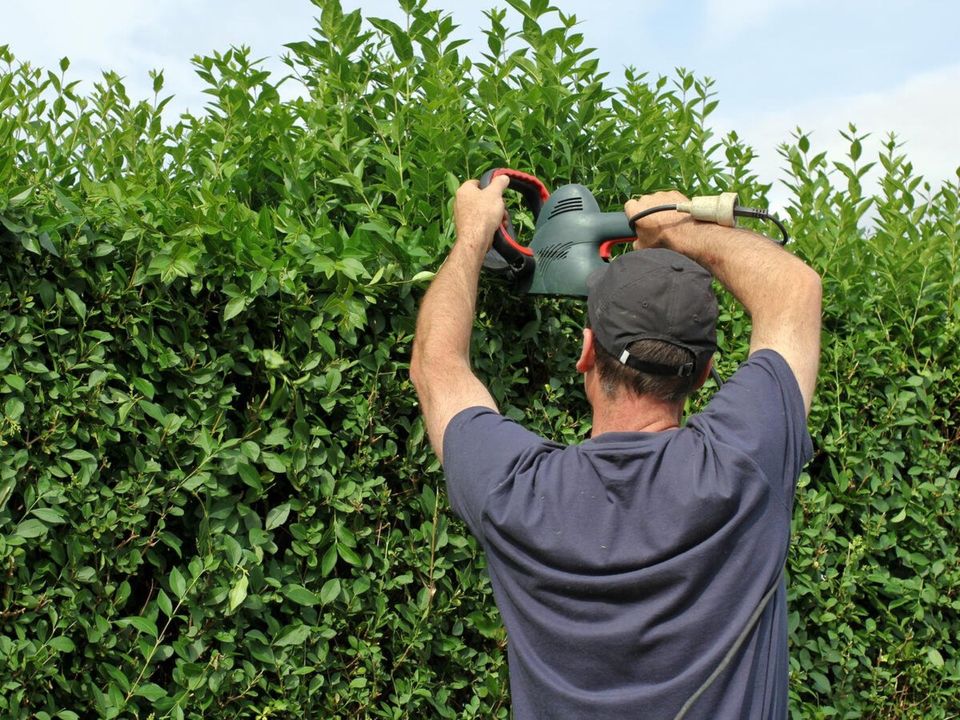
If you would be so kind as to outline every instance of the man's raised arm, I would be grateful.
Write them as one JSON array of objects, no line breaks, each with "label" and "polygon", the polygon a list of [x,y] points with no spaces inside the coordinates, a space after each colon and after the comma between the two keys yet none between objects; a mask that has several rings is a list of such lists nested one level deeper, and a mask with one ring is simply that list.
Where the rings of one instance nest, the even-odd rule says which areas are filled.
[{"label": "man's raised arm", "polygon": [[432,447],[442,463],[443,438],[448,422],[461,410],[475,405],[497,410],[493,397],[471,370],[469,354],[470,338],[474,319],[478,280],[484,256],[491,245],[493,236],[504,215],[503,192],[510,181],[507,176],[493,178],[488,188],[480,189],[477,180],[466,181],[457,192],[454,204],[456,241],[424,297],[418,316],[410,364],[411,379],[417,391]]},{"label": "man's raised arm", "polygon": [[[750,353],[766,348],[775,350],[785,359],[796,377],[808,415],[814,391],[819,363],[822,286],[819,275],[798,258],[769,239],[745,229],[731,228],[694,220],[688,214],[661,211],[636,222],[637,248],[665,247],[688,256],[709,270],[743,305],[752,319]],[[624,208],[628,218],[651,206],[683,202],[688,199],[676,192],[663,192],[628,201]]]}]

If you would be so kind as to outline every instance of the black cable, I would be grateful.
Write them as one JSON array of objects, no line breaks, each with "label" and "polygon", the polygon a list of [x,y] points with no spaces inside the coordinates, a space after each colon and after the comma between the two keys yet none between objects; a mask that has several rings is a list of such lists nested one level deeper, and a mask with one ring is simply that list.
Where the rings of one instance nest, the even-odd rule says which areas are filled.
[{"label": "black cable", "polygon": [[774,223],[781,233],[782,239],[779,244],[783,247],[789,240],[788,234],[784,226],[776,216],[762,210],[737,206],[734,207],[734,215],[738,217],[747,217],[770,221]]},{"label": "black cable", "polygon": [[729,664],[742,644],[752,632],[770,601],[782,583],[784,570],[781,570],[773,584],[761,599],[748,620],[745,626],[719,664],[711,674],[704,682],[688,699],[673,720],[682,720],[700,697],[706,691]]},{"label": "black cable", "polygon": [[636,233],[635,226],[636,222],[645,217],[658,212],[669,211],[674,211],[678,208],[676,204],[669,205],[664,205],[648,208],[634,215],[628,220],[628,224],[632,232]]},{"label": "black cable", "polygon": [[723,380],[718,371],[715,365],[711,365],[710,374],[716,383],[719,388],[723,385]]},{"label": "black cable", "polygon": [[[789,240],[789,236],[782,222],[775,216],[767,212],[762,210],[744,207],[738,205],[734,207],[733,214],[737,217],[746,217],[770,221],[773,222],[781,233],[782,239],[779,244],[783,247]],[[661,205],[648,208],[630,217],[628,221],[628,225],[632,232],[636,233],[635,226],[636,222],[643,218],[658,212],[669,211],[677,211],[677,204]]]}]

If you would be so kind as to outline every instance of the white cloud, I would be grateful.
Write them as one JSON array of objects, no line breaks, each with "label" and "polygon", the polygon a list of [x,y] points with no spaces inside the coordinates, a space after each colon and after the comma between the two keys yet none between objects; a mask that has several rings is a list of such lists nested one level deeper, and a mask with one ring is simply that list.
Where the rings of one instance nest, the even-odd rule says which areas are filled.
[{"label": "white cloud", "polygon": [[[760,155],[753,168],[764,182],[783,179],[783,160],[775,150],[778,145],[791,139],[791,132],[798,127],[810,134],[812,151],[826,151],[830,160],[844,161],[849,143],[839,135],[853,122],[859,133],[871,133],[865,145],[861,164],[875,159],[888,134],[894,132],[902,146],[901,151],[913,165],[914,171],[935,185],[947,180],[956,181],[956,171],[960,164],[960,131],[956,128],[960,112],[960,63],[917,74],[883,91],[839,97],[823,97],[772,112],[744,115],[718,113],[714,125],[721,133],[734,128],[744,142],[752,146]],[[783,205],[787,190],[778,184],[774,188],[771,199],[773,205]]]},{"label": "white cloud", "polygon": [[799,6],[816,4],[815,0],[706,0],[703,10],[704,14],[704,23],[703,28],[708,38],[716,39],[718,45],[735,39],[739,36],[767,24],[771,17],[784,10]]},{"label": "white cloud", "polygon": [[[130,33],[153,23],[158,15],[155,5],[143,0],[132,0],[123,3],[110,0],[88,0],[84,2],[48,2],[24,3],[14,12],[5,13],[5,34],[15,53],[19,56],[29,57],[37,63],[52,65],[65,54],[80,62],[98,61],[105,53],[114,56],[115,51],[128,45],[126,39]],[[117,62],[121,63],[126,59],[118,56]]]},{"label": "white cloud", "polygon": [[62,56],[70,59],[69,79],[81,80],[80,92],[90,93],[104,70],[115,70],[122,78],[132,100],[153,97],[149,70],[163,70],[165,85],[162,95],[176,95],[167,115],[171,118],[186,108],[198,113],[209,99],[202,91],[205,84],[196,75],[190,59],[195,55],[227,50],[232,45],[249,45],[254,58],[268,57],[264,65],[275,74],[275,80],[288,73],[280,61],[284,43],[308,38],[319,10],[308,2],[285,2],[281,13],[253,0],[236,0],[230,3],[184,0],[167,0],[152,3],[142,0],[47,0],[35,3],[19,3],[15,10],[4,15],[4,42],[8,42],[17,60],[54,70]]}]

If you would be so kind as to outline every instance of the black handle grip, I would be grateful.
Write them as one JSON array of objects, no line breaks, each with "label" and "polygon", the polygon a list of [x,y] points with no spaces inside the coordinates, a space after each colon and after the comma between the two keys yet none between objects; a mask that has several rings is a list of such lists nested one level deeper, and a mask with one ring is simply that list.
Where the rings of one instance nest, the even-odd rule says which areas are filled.
[{"label": "black handle grip", "polygon": [[[496,176],[505,175],[510,179],[508,188],[520,192],[526,206],[531,212],[536,220],[544,203],[549,197],[549,192],[543,183],[533,175],[506,168],[496,168],[487,171],[480,177],[479,184],[481,188],[487,187]],[[533,251],[517,242],[516,233],[508,210],[505,219],[495,233],[493,241],[493,249],[518,278],[533,269]],[[490,263],[484,263],[492,268],[496,262],[494,258]]]}]

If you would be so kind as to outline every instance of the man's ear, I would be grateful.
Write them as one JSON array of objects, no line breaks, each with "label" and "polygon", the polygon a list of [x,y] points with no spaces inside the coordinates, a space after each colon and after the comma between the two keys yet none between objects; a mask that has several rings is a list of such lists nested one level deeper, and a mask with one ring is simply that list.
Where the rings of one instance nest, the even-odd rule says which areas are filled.
[{"label": "man's ear", "polygon": [[708,362],[705,366],[700,375],[693,389],[694,391],[699,389],[703,386],[710,374],[711,370],[713,366],[713,359],[712,355]]},{"label": "man's ear", "polygon": [[584,328],[583,333],[583,343],[580,357],[577,362],[576,367],[577,371],[581,373],[585,373],[594,367],[596,361],[594,336],[590,328]]}]

